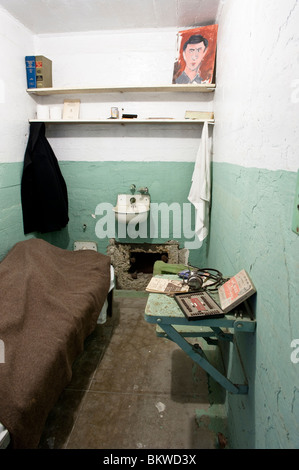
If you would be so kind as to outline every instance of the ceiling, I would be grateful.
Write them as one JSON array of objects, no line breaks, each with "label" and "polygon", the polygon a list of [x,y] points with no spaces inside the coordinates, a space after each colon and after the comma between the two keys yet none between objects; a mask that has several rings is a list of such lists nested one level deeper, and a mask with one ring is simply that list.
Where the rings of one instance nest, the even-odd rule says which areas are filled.
[{"label": "ceiling", "polygon": [[0,0],[0,6],[4,7],[7,11],[35,34],[52,34],[110,30],[138,28],[180,28],[210,24],[217,22],[218,10],[225,0]]}]

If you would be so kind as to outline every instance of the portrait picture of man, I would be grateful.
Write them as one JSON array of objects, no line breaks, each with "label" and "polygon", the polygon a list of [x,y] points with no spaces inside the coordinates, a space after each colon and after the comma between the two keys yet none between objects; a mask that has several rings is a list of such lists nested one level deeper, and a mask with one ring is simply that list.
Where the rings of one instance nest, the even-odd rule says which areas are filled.
[{"label": "portrait picture of man", "polygon": [[179,32],[178,35],[177,57],[174,66],[172,84],[211,84],[213,80],[216,51],[218,25],[209,25]]}]

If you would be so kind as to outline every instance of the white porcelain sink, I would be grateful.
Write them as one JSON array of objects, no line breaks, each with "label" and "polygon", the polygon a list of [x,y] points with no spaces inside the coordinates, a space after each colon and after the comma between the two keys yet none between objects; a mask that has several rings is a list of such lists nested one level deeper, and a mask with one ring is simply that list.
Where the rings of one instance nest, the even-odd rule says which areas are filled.
[{"label": "white porcelain sink", "polygon": [[149,213],[150,207],[150,197],[147,193],[146,195],[140,194],[136,195],[128,194],[119,194],[117,199],[117,203],[113,210],[115,212],[115,216],[117,220],[124,223],[128,223],[136,217],[136,223],[144,222],[147,218]]}]

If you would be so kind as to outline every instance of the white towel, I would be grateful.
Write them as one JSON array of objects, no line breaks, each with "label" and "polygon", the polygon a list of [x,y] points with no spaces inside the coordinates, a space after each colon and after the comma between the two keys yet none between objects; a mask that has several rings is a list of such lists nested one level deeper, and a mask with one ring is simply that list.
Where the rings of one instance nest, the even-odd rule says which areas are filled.
[{"label": "white towel", "polygon": [[205,121],[202,132],[201,140],[195,163],[192,179],[192,183],[189,194],[188,199],[195,207],[195,232],[200,242],[200,246],[208,234],[209,219],[210,199],[211,182],[210,181],[210,168],[211,160],[209,144],[208,125],[207,121]]}]

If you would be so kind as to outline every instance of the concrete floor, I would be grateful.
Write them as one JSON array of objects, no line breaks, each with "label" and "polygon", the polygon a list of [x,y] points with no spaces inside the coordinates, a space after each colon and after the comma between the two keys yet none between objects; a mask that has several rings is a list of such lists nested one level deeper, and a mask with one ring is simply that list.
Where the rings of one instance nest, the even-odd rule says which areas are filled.
[{"label": "concrete floor", "polygon": [[[144,310],[148,296],[143,292],[117,290],[114,294],[113,307],[113,316],[103,325],[98,325],[94,333],[87,339],[85,350],[75,363],[72,381],[63,393],[48,418],[39,446],[42,449],[218,449],[218,432],[227,435],[224,408],[224,391],[204,371],[191,361],[177,345],[167,339],[156,337],[155,326],[147,323],[144,319]],[[218,348],[207,346],[205,342],[202,347],[215,361],[219,361]]]}]

